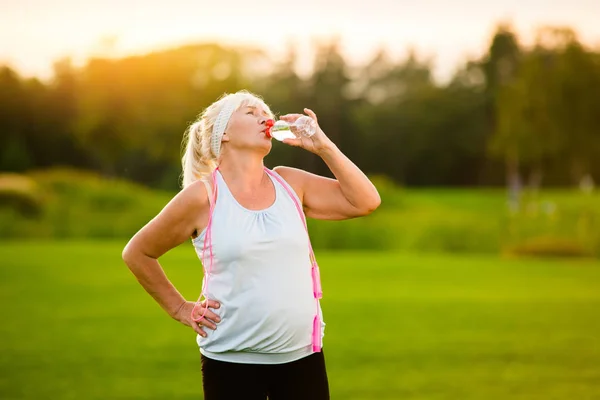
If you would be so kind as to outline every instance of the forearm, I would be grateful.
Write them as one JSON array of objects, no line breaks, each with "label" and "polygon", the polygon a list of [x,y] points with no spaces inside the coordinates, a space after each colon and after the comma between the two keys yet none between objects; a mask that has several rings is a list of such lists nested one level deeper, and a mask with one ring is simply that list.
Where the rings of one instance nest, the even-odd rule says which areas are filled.
[{"label": "forearm", "polygon": [[135,256],[123,256],[124,260],[131,271],[148,294],[150,294],[159,305],[173,318],[179,309],[186,301],[185,299],[168,279],[160,265],[157,259],[139,254]]},{"label": "forearm", "polygon": [[376,188],[368,178],[348,157],[343,154],[335,144],[331,144],[322,149],[318,154],[330,169],[333,174],[339,183],[341,191],[348,202],[358,209],[369,212],[377,208],[381,201],[379,194]]}]

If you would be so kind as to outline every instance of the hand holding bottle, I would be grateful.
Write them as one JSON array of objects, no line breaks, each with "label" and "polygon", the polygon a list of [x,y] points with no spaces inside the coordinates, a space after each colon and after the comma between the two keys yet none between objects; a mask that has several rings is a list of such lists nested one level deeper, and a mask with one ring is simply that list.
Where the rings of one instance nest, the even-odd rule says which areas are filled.
[{"label": "hand holding bottle", "polygon": [[302,115],[293,122],[288,122],[281,119],[275,122],[271,120],[268,123],[270,136],[280,141],[288,138],[293,139],[303,136],[310,137],[316,133],[317,126],[315,121],[308,116]]},{"label": "hand holding bottle", "polygon": [[307,115],[299,114],[288,114],[281,116],[279,121],[275,122],[270,119],[270,128],[268,132],[270,136],[289,145],[303,148],[317,154],[332,143],[319,126],[316,114],[311,109],[303,109]]}]

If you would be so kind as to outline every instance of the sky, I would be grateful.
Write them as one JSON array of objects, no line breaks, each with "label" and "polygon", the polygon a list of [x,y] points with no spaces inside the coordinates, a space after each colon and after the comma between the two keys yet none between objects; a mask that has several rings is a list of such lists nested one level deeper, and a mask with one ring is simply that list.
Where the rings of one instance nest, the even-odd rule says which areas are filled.
[{"label": "sky", "polygon": [[51,76],[52,62],[69,56],[80,66],[89,56],[138,54],[179,45],[217,40],[226,44],[252,45],[269,51],[274,59],[283,58],[289,45],[296,46],[301,56],[301,68],[310,67],[312,41],[337,35],[341,38],[343,54],[351,64],[362,65],[381,47],[388,49],[393,59],[402,59],[411,47],[424,58],[433,57],[436,77],[443,80],[450,76],[458,65],[468,57],[477,57],[484,53],[497,24],[502,21],[509,21],[525,44],[530,43],[537,28],[544,25],[565,25],[574,29],[583,43],[600,49],[600,0],[372,0],[356,2],[349,0],[307,0],[295,2],[268,0],[195,0],[0,0],[0,64],[7,64],[24,76],[37,76],[43,79]]}]

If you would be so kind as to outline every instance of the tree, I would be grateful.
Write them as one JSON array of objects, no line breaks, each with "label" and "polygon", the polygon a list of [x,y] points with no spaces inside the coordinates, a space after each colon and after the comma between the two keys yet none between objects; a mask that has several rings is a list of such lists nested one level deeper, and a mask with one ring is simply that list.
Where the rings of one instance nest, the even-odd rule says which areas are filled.
[{"label": "tree", "polygon": [[572,30],[563,28],[544,31],[545,37],[549,36],[556,45],[556,50],[559,54],[555,68],[556,74],[553,81],[556,88],[556,98],[560,100],[552,112],[554,121],[564,138],[565,154],[569,163],[571,177],[577,183],[592,172],[592,164],[600,149],[600,136],[598,129],[600,125],[600,99],[598,95],[600,91],[600,68],[593,54],[584,49]]},{"label": "tree", "polygon": [[[349,153],[346,145],[348,138],[355,134],[350,115],[351,113],[350,104],[346,96],[346,91],[349,80],[347,73],[347,66],[343,57],[340,52],[340,44],[339,39],[335,38],[330,41],[317,45],[315,62],[309,85],[310,89],[308,103],[312,105],[314,111],[320,116],[319,123],[330,139],[343,151]],[[323,175],[331,175],[329,169],[316,156],[310,156],[305,159],[310,162],[308,168],[314,172]]]},{"label": "tree", "polygon": [[21,79],[16,72],[7,67],[2,67],[0,73],[0,170],[19,171],[25,170],[29,168],[33,165],[34,161],[29,151],[24,133],[28,118],[27,114],[29,98],[28,94]]},{"label": "tree", "polygon": [[246,54],[241,50],[206,44],[180,48],[138,56],[114,60],[106,59],[92,59],[81,72],[81,95],[79,99],[79,115],[76,133],[82,144],[90,149],[97,168],[107,175],[126,175],[130,178],[152,184],[164,182],[177,182],[182,136],[188,125],[211,103],[226,92],[230,92],[248,87],[242,68]]},{"label": "tree", "polygon": [[[487,106],[488,132],[488,137],[502,135],[506,132],[497,130],[499,126],[504,126],[498,119],[497,111],[498,105],[505,97],[505,88],[512,83],[518,67],[521,51],[517,38],[509,24],[500,24],[493,37],[487,54],[481,64],[486,83],[485,90]],[[504,146],[500,152],[497,146],[491,148],[491,155],[501,155],[505,161],[507,182],[511,199],[516,202],[519,197],[521,182],[519,170],[520,162],[519,154],[509,146]]]}]

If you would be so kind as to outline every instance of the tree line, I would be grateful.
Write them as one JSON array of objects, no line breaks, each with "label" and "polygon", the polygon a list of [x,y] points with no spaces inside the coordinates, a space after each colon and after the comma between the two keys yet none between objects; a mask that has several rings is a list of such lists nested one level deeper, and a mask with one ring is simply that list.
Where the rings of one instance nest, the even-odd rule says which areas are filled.
[{"label": "tree line", "polygon": [[[298,56],[293,47],[283,61],[274,62],[265,51],[244,47],[228,47],[215,43],[191,45],[123,58],[99,57],[89,59],[85,65],[77,68],[68,59],[56,61],[51,81],[23,77],[7,66],[0,68],[0,171],[19,171],[57,166],[96,170],[106,176],[127,178],[156,188],[173,189],[178,185],[183,130],[204,108],[224,93],[247,89],[259,94],[278,113],[297,112],[308,106],[317,113],[321,126],[331,139],[369,175],[382,175],[405,186],[496,186],[500,185],[565,186],[600,176],[600,77],[600,53],[583,45],[571,29],[548,27],[540,29],[534,44],[525,47],[511,27],[499,24],[483,57],[465,60],[445,84],[433,79],[433,63],[413,53],[395,62],[383,48],[365,64],[352,68],[341,54],[339,42],[334,40],[316,45],[314,65],[309,76],[300,76],[296,69]],[[267,160],[271,166],[287,164],[328,176],[327,167],[316,157],[301,150],[275,144]]]}]

